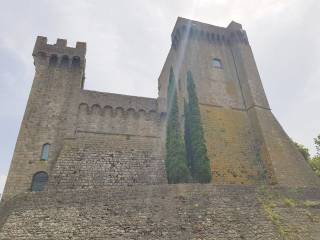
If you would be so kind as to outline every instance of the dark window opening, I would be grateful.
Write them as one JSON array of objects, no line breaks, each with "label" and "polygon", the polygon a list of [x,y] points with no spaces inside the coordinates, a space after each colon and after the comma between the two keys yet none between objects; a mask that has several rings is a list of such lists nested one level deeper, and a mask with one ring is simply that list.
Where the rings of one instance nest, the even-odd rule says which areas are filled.
[{"label": "dark window opening", "polygon": [[65,55],[66,56],[63,56],[61,60],[61,64],[59,64],[63,67],[68,67],[69,65],[69,57]]},{"label": "dark window opening", "polygon": [[77,68],[80,67],[80,58],[78,57],[73,57],[72,62],[72,66],[73,68]]},{"label": "dark window opening", "polygon": [[58,58],[57,55],[53,55],[50,57],[49,64],[51,66],[56,66],[58,62]]},{"label": "dark window opening", "polygon": [[214,68],[221,68],[222,69],[223,68],[221,60],[217,58],[215,58],[212,60],[212,64]]},{"label": "dark window opening", "polygon": [[48,174],[45,172],[37,172],[33,177],[32,182],[31,191],[36,192],[44,191],[46,186],[48,182]]},{"label": "dark window opening", "polygon": [[47,161],[49,157],[49,154],[50,144],[47,143],[43,145],[41,153],[41,160]]}]

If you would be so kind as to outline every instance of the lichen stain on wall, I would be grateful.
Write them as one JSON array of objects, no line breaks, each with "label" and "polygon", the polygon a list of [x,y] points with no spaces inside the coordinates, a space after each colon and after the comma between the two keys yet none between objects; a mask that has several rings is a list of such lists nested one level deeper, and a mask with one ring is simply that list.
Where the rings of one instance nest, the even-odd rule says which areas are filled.
[{"label": "lichen stain on wall", "polygon": [[254,184],[262,180],[259,176],[259,167],[256,158],[256,153],[252,133],[250,129],[250,123],[246,112],[243,111],[205,105],[200,105],[201,116],[203,124],[209,159],[211,160],[211,165],[213,176],[213,182],[221,184]]}]

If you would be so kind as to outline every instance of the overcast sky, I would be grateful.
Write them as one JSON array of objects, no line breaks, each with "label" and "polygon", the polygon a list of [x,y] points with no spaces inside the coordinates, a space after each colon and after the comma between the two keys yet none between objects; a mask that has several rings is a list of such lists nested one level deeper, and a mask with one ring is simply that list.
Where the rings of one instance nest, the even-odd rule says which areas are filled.
[{"label": "overcast sky", "polygon": [[320,133],[320,56],[320,1],[316,0],[167,0],[119,0],[115,1],[65,0],[30,0],[26,1],[10,0],[0,0],[0,108],[0,194],[3,187],[14,149],[15,144],[34,74],[33,60],[31,55],[35,40],[37,35],[47,36],[49,43],[54,43],[57,38],[66,38],[69,46],[75,46],[75,41],[86,41],[87,45],[86,89],[150,97],[157,97],[157,80],[170,46],[170,35],[177,17],[179,16],[225,27],[233,20],[242,24],[247,33],[272,110],[289,135],[295,140],[309,147],[314,154],[313,138]]}]

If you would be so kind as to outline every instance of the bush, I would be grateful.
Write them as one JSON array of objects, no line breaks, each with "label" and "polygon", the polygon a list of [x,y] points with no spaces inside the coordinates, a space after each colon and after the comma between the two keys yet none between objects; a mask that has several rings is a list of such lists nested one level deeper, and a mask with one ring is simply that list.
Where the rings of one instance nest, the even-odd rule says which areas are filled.
[{"label": "bush", "polygon": [[312,168],[316,173],[319,177],[320,175],[320,156],[316,156],[312,158],[309,162]]},{"label": "bush", "polygon": [[315,139],[314,137],[314,142],[316,146],[317,154],[317,156],[320,156],[320,135],[318,135]]}]

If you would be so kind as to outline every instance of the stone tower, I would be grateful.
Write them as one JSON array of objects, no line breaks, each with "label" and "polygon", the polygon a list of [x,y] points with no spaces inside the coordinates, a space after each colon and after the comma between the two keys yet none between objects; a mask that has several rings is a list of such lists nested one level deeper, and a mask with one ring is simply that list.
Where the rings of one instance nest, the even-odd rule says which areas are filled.
[{"label": "stone tower", "polygon": [[162,111],[166,111],[166,98],[169,69],[172,65],[176,76],[181,109],[183,109],[183,103],[187,98],[186,84],[187,72],[191,71],[196,85],[208,154],[211,161],[214,183],[220,183],[253,184],[261,182],[276,183],[283,185],[304,186],[317,183],[318,181],[311,169],[293,144],[272,113],[263,88],[257,68],[247,36],[241,25],[232,21],[227,28],[218,27],[182,18],[178,18],[171,36],[172,40],[172,45],[159,79],[159,101],[161,105]]},{"label": "stone tower", "polygon": [[[84,79],[86,44],[78,42],[75,48],[67,47],[67,41],[62,39],[58,39],[55,45],[48,45],[46,37],[38,37],[36,41],[33,53],[35,69],[35,75],[32,87],[20,130],[4,192],[4,197],[8,197],[13,196],[20,192],[28,191],[31,187],[32,178],[36,172],[47,172],[49,176],[62,146],[62,140],[73,135],[75,130],[72,124],[75,121],[77,105],[77,96],[82,88]],[[46,143],[49,147],[48,159],[41,159],[42,149]]]}]

